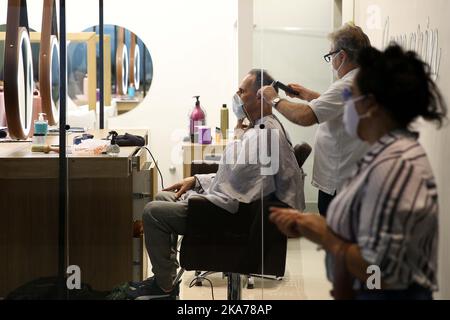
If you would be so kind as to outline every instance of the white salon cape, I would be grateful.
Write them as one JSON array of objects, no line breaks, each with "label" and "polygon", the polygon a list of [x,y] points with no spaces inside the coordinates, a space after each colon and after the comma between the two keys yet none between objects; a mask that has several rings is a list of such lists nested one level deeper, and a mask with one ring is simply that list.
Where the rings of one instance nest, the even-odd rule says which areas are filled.
[{"label": "white salon cape", "polygon": [[[239,208],[239,203],[250,203],[272,194],[279,200],[293,208],[303,211],[305,207],[303,171],[299,166],[288,136],[278,119],[273,114],[263,118],[256,122],[254,128],[247,130],[241,139],[229,143],[226,147],[216,174],[202,175],[196,175],[196,188],[185,194],[182,201],[186,201],[193,195],[203,197],[217,206],[231,213],[236,213]],[[260,129],[260,124],[264,124],[265,129]]]}]

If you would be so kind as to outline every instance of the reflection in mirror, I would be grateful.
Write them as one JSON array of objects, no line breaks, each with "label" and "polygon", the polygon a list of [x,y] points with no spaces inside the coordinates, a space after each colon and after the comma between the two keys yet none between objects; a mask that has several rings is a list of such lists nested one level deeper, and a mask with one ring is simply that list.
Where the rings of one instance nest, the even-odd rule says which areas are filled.
[{"label": "reflection in mirror", "polygon": [[136,50],[137,45],[136,42],[136,35],[132,33],[131,38],[130,59],[130,85],[134,86],[135,90],[139,90],[140,86],[140,49]]},{"label": "reflection in mirror", "polygon": [[[140,104],[146,95],[151,85],[153,76],[153,63],[149,50],[138,36],[125,28],[112,25],[104,25],[105,41],[105,54],[110,47],[110,59],[104,59],[108,64],[109,60],[111,65],[105,65],[105,86],[110,86],[111,98],[109,103],[105,89],[105,119],[128,112]],[[94,112],[87,107],[89,98],[88,87],[89,79],[88,68],[88,46],[81,42],[71,42],[68,46],[68,94],[71,101],[73,114],[79,115],[83,112]],[[97,40],[97,74],[99,73],[100,64],[99,47]],[[82,31],[99,33],[98,25]],[[99,91],[99,79],[97,75],[97,92]],[[83,127],[89,127],[86,123]]]}]

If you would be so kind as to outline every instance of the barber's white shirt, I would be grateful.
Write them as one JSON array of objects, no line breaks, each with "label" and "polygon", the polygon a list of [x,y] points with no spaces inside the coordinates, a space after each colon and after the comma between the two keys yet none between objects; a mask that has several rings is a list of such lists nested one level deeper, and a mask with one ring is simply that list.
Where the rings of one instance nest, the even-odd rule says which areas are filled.
[{"label": "barber's white shirt", "polygon": [[344,101],[342,95],[345,88],[350,88],[359,69],[354,69],[348,73],[342,78],[333,83],[328,90],[317,99],[313,100],[309,104],[316,116],[319,122],[319,127],[316,136],[312,185],[324,192],[328,194],[333,195],[341,190],[345,182],[351,175],[357,161],[362,158],[367,151],[369,146],[358,139],[350,137],[346,132],[343,119],[344,109]]}]

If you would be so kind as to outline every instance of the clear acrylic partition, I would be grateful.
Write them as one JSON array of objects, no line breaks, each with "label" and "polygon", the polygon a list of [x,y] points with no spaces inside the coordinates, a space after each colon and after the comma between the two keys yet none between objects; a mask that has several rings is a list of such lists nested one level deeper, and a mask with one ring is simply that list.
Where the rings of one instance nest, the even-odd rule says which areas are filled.
[{"label": "clear acrylic partition", "polygon": [[[32,153],[32,137],[21,137],[20,124],[8,118],[9,129],[22,141],[7,142],[0,140],[0,182],[8,188],[0,197],[0,299],[11,294],[45,295],[49,298],[105,298],[113,289],[131,281],[143,281],[154,274],[144,243],[143,212],[159,191],[193,174],[193,162],[217,161],[234,135],[230,133],[228,141],[221,139],[215,127],[221,127],[220,107],[227,103],[229,115],[229,129],[234,129],[237,120],[232,111],[232,99],[245,75],[251,68],[264,68],[277,80],[286,84],[298,83],[319,92],[325,91],[333,79],[330,67],[322,58],[330,50],[327,35],[338,23],[339,2],[328,0],[254,0],[252,6],[242,9],[241,2],[203,0],[198,2],[176,1],[159,2],[135,1],[141,7],[127,18],[111,20],[123,13],[123,1],[105,1],[104,56],[100,56],[99,1],[85,0],[66,0],[67,56],[66,120],[70,128],[65,136],[67,158],[62,158],[50,148],[48,154],[40,147]],[[246,300],[265,299],[310,299],[323,297],[314,289],[324,281],[323,258],[313,245],[294,239],[288,241],[285,273],[281,275],[265,274],[271,260],[275,259],[263,238],[271,227],[267,221],[267,201],[261,200],[262,205],[253,207],[262,216],[252,233],[261,236],[246,256],[236,259],[240,268],[188,264],[188,230],[177,247],[181,265],[187,269],[181,276],[180,299],[205,299],[241,298]],[[56,53],[52,51],[53,62],[45,79],[41,79],[40,48],[44,0],[27,1],[34,78],[33,85],[41,93],[33,96],[33,122],[45,110],[59,121],[58,99],[59,83]],[[6,126],[5,95],[12,95],[4,73],[6,13],[0,16],[0,85],[6,89],[0,93],[0,127]],[[201,116],[192,133],[189,117],[195,106],[194,95],[201,95],[200,99],[212,137],[211,145],[200,145],[195,139],[203,129]],[[304,142],[314,145],[315,128],[300,128],[276,113],[294,145]],[[143,137],[150,152],[134,147],[110,148],[112,129],[119,135],[130,133]],[[222,239],[210,233],[211,238],[200,242],[192,252],[199,258],[215,254],[221,259]],[[304,165],[304,191],[307,210],[314,211],[318,192],[311,187],[312,155]],[[57,122],[51,124],[44,144],[52,148],[61,147]],[[259,255],[262,267],[253,275],[248,274],[247,260]],[[58,273],[64,277],[64,287],[72,289],[68,295],[57,291]],[[158,85],[153,86],[153,64],[158,65]],[[169,21],[165,18],[174,14],[174,3],[178,9],[177,18]],[[7,12],[7,1],[0,1],[0,12]],[[221,231],[224,226],[212,221],[211,227]],[[199,12],[204,12],[202,20],[191,19]],[[100,117],[101,103],[104,97],[104,117]],[[100,90],[102,63],[104,90]],[[67,165],[67,171],[60,171],[60,163]],[[42,284],[52,292],[41,293]],[[147,12],[159,12],[148,20]],[[161,32],[151,30],[166,30],[171,39]],[[66,207],[58,204],[67,197]],[[175,80],[177,85],[176,95],[172,89]],[[241,221],[236,230],[243,231]],[[126,298],[117,293],[114,298]],[[267,190],[260,190],[263,198]],[[29,73],[21,80],[30,79]],[[151,93],[151,99],[143,98]],[[242,38],[249,40],[243,45]]]},{"label": "clear acrylic partition", "polygon": [[[328,34],[341,23],[341,1],[321,0],[317,1],[299,0],[276,1],[272,0],[255,0],[253,15],[254,22],[253,41],[253,67],[265,69],[274,79],[287,85],[292,83],[301,85],[317,92],[324,92],[332,82],[331,66],[325,62],[323,57],[330,49]],[[278,278],[272,276],[260,278],[254,277],[255,288],[263,288],[248,295],[252,298],[269,300],[326,299],[329,295],[329,285],[325,277],[324,260],[323,252],[318,251],[315,245],[302,239],[289,239],[287,245],[287,251],[285,272],[283,276]],[[316,126],[308,128],[295,125],[275,110],[274,112],[289,135],[293,146],[306,142],[313,147],[315,139]],[[303,190],[307,212],[317,212],[317,190],[311,186],[311,180],[314,151],[302,167]],[[263,258],[266,262],[271,260],[270,254],[267,243],[263,245]],[[284,92],[280,90],[280,97],[296,102],[306,102],[300,100],[287,97]],[[284,175],[279,170],[278,175]],[[268,232],[267,225],[264,229]]]},{"label": "clear acrylic partition", "polygon": [[[216,160],[226,143],[215,138],[216,127],[220,126],[220,106],[228,104],[231,129],[236,122],[231,110],[232,97],[237,90],[237,81],[233,72],[234,65],[233,28],[235,13],[230,1],[145,1],[129,0],[125,6],[122,0],[104,0],[104,33],[105,129],[101,130],[99,120],[89,102],[94,97],[100,86],[100,66],[102,59],[98,45],[99,31],[98,1],[86,0],[67,0],[67,24],[68,38],[68,123],[73,127],[87,128],[100,148],[102,140],[108,148],[113,142],[105,140],[113,130],[120,135],[127,133],[143,137],[149,150],[120,145],[119,154],[96,154],[98,150],[82,149],[89,141],[82,132],[72,131],[67,139],[69,145],[76,144],[68,158],[69,174],[68,265],[73,267],[72,274],[81,271],[81,285],[87,284],[100,296],[116,288],[110,299],[124,299],[123,285],[132,281],[139,282],[152,276],[156,266],[152,266],[144,241],[155,234],[149,234],[147,207],[161,190],[191,175],[193,161]],[[211,269],[200,263],[198,269],[183,262],[183,245],[177,245],[178,252],[159,251],[159,255],[177,254],[182,267],[188,268],[182,275],[180,287],[180,299],[212,299],[211,280],[215,299],[227,299],[227,278],[221,276],[231,270]],[[189,115],[194,107],[197,94],[206,115],[206,125],[211,129],[212,145],[201,145],[199,140],[191,142]],[[135,93],[131,91],[133,65],[132,34],[136,35],[140,56],[141,79],[139,88],[134,84]],[[209,241],[203,241],[193,250],[200,258],[222,252],[209,246]],[[213,273],[199,279],[203,285],[195,287],[196,271]],[[149,253],[158,251],[160,243],[149,244]],[[200,130],[201,118],[196,118],[196,137]],[[107,101],[108,91],[111,91],[111,105]],[[211,228],[221,228],[211,220]],[[153,63],[156,68],[153,79]],[[93,68],[92,61],[98,63]],[[159,272],[157,279],[163,278]]]},{"label": "clear acrylic partition", "polygon": [[[60,241],[59,198],[59,156],[56,152],[59,142],[57,134],[38,135],[47,132],[47,124],[37,121],[39,113],[46,113],[44,118],[51,127],[59,120],[59,63],[57,31],[47,24],[45,29],[42,25],[42,17],[46,16],[46,22],[52,22],[52,15],[47,7],[44,14],[44,1],[21,1],[0,1],[0,98],[0,127],[7,130],[8,136],[0,138],[0,182],[4,189],[0,197],[0,299],[51,299],[64,298],[63,292],[58,290],[63,281],[58,281],[60,249],[64,249],[64,242]],[[26,15],[27,21],[18,17]],[[44,145],[48,145],[50,149],[45,150]]]}]

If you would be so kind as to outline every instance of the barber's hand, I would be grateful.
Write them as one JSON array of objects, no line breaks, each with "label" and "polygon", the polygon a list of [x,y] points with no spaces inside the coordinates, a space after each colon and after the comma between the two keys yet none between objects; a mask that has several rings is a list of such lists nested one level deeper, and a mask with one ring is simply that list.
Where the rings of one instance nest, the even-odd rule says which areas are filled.
[{"label": "barber's hand", "polygon": [[275,89],[271,86],[264,86],[264,87],[260,89],[257,93],[257,97],[263,100],[265,105],[271,106],[272,104],[272,102],[277,96],[278,98],[278,94]]},{"label": "barber's hand", "polygon": [[170,187],[163,190],[164,191],[171,191],[176,192],[176,199],[179,199],[182,195],[188,191],[193,189],[195,187],[195,183],[196,181],[195,177],[189,177],[178,183],[177,183]]},{"label": "barber's hand", "polygon": [[298,95],[294,95],[288,94],[287,95],[292,98],[298,98],[309,102],[319,97],[321,95],[317,93],[298,84],[289,84],[288,86],[297,92],[298,92]]}]

